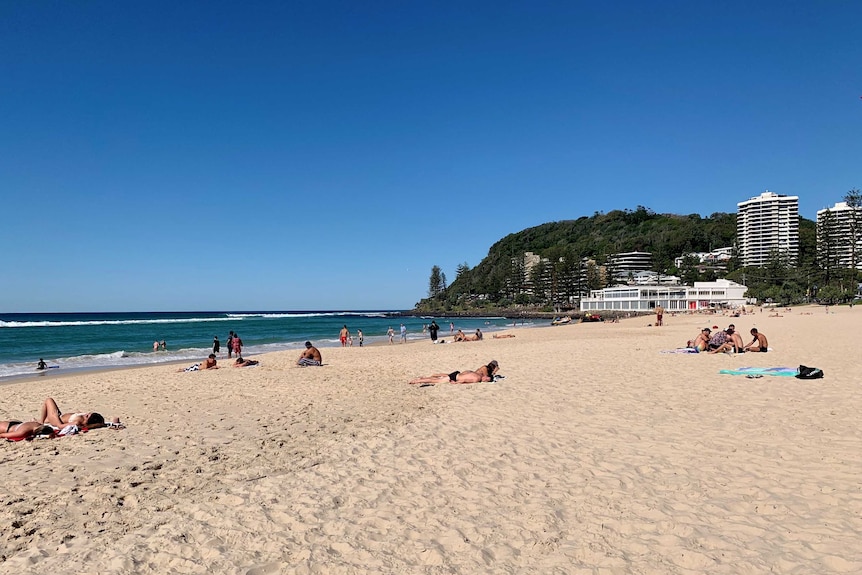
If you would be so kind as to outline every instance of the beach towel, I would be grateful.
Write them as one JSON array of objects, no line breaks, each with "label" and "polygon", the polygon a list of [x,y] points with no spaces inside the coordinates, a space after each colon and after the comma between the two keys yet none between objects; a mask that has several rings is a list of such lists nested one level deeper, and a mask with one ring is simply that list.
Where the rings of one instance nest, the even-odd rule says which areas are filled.
[{"label": "beach towel", "polygon": [[676,349],[667,350],[663,350],[659,353],[668,354],[695,354],[699,353],[697,349],[693,348],[678,348]]},{"label": "beach towel", "polygon": [[750,376],[770,376],[791,377],[795,377],[798,372],[797,368],[789,367],[742,367],[735,370],[729,369],[723,369],[718,372],[721,374]]}]

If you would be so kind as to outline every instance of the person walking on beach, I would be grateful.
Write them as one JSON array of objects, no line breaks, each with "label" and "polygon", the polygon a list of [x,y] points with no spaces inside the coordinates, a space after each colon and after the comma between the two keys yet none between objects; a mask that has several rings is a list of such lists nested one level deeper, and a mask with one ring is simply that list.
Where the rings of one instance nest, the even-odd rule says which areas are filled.
[{"label": "person walking on beach", "polygon": [[436,323],[433,319],[428,328],[429,332],[432,343],[436,343],[439,327]]},{"label": "person walking on beach", "polygon": [[234,334],[233,341],[233,350],[236,356],[240,358],[243,343],[238,334]]},{"label": "person walking on beach", "polygon": [[389,341],[390,345],[394,343],[394,331],[391,325],[388,329],[387,334]]},{"label": "person walking on beach", "polygon": [[219,340],[217,336],[214,336],[213,343],[213,353],[217,355],[220,351],[220,344]]},{"label": "person walking on beach", "polygon": [[230,360],[231,356],[233,347],[233,340],[235,336],[233,331],[229,331],[229,336],[227,340],[227,345],[228,357]]},{"label": "person walking on beach", "polygon": [[362,347],[364,342],[364,337],[363,333],[361,329],[357,329],[357,335],[359,346],[360,347]]},{"label": "person walking on beach", "polygon": [[400,339],[401,343],[405,343],[407,339],[407,330],[404,324],[402,323],[400,327]]},{"label": "person walking on beach", "polygon": [[348,329],[346,325],[344,325],[341,330],[340,333],[340,340],[342,348],[347,346],[347,340],[350,334]]},{"label": "person walking on beach", "polygon": [[296,364],[302,367],[311,366],[322,366],[322,357],[318,349],[312,345],[311,341],[306,341],[305,344],[306,349],[301,355]]}]

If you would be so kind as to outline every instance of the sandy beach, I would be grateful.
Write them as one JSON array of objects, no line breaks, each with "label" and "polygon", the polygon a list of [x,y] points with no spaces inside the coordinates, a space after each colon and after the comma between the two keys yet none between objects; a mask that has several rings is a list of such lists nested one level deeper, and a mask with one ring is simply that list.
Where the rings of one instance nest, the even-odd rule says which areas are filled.
[{"label": "sandy beach", "polygon": [[[102,429],[67,438],[2,443],[0,450],[4,478],[0,501],[0,573],[43,573],[74,567],[78,573],[328,573],[819,574],[862,572],[862,444],[859,346],[854,337],[862,309],[802,307],[734,318],[698,315],[665,317],[666,326],[652,328],[653,317],[510,331],[515,338],[441,345],[427,343],[324,349],[324,368],[296,368],[296,353],[258,355],[261,366],[233,369],[225,358],[216,371],[178,373],[175,365],[58,377],[37,377],[0,386],[0,419],[34,419],[44,398],[54,396],[64,411],[92,410],[123,419],[125,430]],[[748,341],[751,326],[768,335],[771,353],[722,355],[660,353],[683,345],[705,326],[735,324]],[[495,358],[505,379],[497,383],[418,387],[405,383],[417,375],[477,368]],[[755,379],[719,374],[719,369],[800,365],[822,367],[826,378],[812,381],[775,377]]]}]

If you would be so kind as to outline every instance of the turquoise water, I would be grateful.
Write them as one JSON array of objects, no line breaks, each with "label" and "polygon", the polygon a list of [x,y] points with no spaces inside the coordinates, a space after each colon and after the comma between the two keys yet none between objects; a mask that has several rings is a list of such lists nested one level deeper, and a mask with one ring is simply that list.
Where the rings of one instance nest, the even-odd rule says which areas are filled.
[{"label": "turquoise water", "polygon": [[[395,312],[375,311],[340,312],[285,312],[70,313],[62,314],[0,314],[0,378],[35,373],[35,366],[40,358],[62,370],[122,367],[185,360],[199,361],[212,351],[213,337],[219,336],[222,355],[226,356],[227,337],[230,330],[239,334],[244,343],[243,356],[249,356],[271,351],[300,349],[308,339],[320,348],[340,345],[338,337],[342,326],[346,324],[356,340],[356,329],[362,329],[366,345],[387,341],[387,329],[392,326],[398,342],[401,322],[407,327],[409,341],[430,337],[422,332],[422,326],[431,322],[431,317],[402,317]],[[512,320],[497,318],[454,318],[455,327],[471,333],[477,328],[490,332],[512,326]],[[438,337],[448,337],[450,318],[435,318],[442,329]],[[168,351],[153,352],[153,342],[165,340]]]}]

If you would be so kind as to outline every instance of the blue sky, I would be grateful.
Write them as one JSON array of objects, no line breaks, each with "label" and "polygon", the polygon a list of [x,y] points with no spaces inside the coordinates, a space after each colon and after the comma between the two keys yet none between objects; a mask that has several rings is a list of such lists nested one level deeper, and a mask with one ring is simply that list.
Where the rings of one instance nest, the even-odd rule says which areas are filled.
[{"label": "blue sky", "polygon": [[0,240],[5,248],[0,283],[0,312],[303,309],[406,309],[426,295],[430,270],[436,264],[453,280],[458,263],[477,265],[497,239],[531,226],[642,205],[661,213],[735,212],[737,203],[768,190],[800,197],[800,214],[810,219],[862,183],[862,43],[857,39],[862,3],[848,2],[217,2],[46,1],[0,3]]}]

